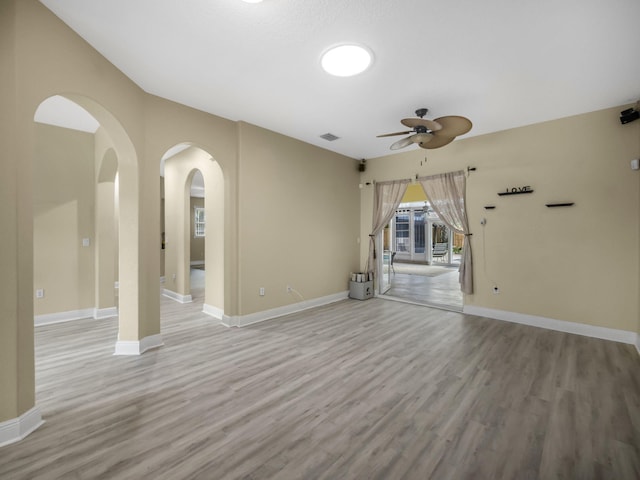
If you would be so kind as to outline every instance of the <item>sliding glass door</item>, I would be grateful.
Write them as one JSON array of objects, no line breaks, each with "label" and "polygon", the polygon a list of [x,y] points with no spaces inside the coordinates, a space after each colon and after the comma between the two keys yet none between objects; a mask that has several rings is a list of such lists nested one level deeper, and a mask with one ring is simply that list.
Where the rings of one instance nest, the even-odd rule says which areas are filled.
[{"label": "sliding glass door", "polygon": [[[461,247],[463,236],[454,234],[427,205],[418,205],[404,204],[396,211],[396,215],[391,223],[391,255],[395,252],[395,261],[406,262],[454,264],[459,262],[459,251]],[[385,250],[388,248],[385,242]]]},{"label": "sliding glass door", "polygon": [[423,208],[407,208],[398,210],[394,220],[393,249],[396,253],[396,260],[403,261],[427,261],[427,251],[426,247],[427,243],[426,215]]}]

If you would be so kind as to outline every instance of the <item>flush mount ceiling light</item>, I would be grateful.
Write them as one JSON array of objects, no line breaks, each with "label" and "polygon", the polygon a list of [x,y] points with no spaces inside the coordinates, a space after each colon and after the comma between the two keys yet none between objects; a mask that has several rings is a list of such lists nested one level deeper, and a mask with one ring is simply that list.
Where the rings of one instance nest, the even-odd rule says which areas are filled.
[{"label": "flush mount ceiling light", "polygon": [[344,77],[356,75],[366,70],[370,65],[372,61],[372,53],[366,48],[358,45],[350,44],[333,47],[328,50],[322,55],[321,62],[322,68],[328,73],[332,75]]}]

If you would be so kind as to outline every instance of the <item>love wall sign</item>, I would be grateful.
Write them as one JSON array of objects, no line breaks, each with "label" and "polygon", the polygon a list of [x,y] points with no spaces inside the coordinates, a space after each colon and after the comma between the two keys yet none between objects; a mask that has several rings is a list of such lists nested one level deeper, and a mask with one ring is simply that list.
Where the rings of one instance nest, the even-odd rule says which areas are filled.
[{"label": "love wall sign", "polygon": [[507,188],[506,191],[502,192],[498,192],[499,197],[500,196],[511,195],[524,194],[533,193],[533,191],[530,186],[523,186],[519,187],[515,187]]}]

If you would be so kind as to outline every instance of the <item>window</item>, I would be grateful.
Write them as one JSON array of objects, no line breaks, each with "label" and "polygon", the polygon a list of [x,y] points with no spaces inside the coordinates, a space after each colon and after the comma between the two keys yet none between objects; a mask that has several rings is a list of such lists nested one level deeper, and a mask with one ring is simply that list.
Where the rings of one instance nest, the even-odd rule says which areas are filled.
[{"label": "window", "polygon": [[427,230],[427,225],[431,220],[427,205],[423,202],[411,202],[399,205],[401,206],[396,211],[393,224],[393,249],[397,254],[396,260],[401,261],[427,261],[427,248],[429,236]]},{"label": "window", "polygon": [[395,250],[399,252],[410,252],[410,211],[402,211],[398,210],[396,213],[395,222]]},{"label": "window", "polygon": [[205,237],[205,209],[202,207],[194,207],[194,237]]}]

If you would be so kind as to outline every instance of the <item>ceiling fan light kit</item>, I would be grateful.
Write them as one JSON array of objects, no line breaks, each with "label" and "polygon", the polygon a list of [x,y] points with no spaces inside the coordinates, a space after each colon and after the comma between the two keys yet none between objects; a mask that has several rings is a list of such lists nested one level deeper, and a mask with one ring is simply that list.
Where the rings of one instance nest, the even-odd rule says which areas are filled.
[{"label": "ceiling fan light kit", "polygon": [[418,144],[419,147],[426,149],[433,149],[442,147],[452,142],[457,136],[462,135],[470,131],[472,127],[472,122],[465,117],[459,116],[447,116],[438,118],[434,120],[429,120],[424,118],[428,111],[427,107],[415,110],[416,117],[402,119],[401,123],[412,130],[378,135],[377,138],[391,136],[411,134],[410,136],[393,143],[390,148],[392,150],[397,150],[413,144]]},{"label": "ceiling fan light kit", "polygon": [[413,142],[410,137],[395,141],[390,147],[391,150],[396,150],[401,149],[412,144]]}]

